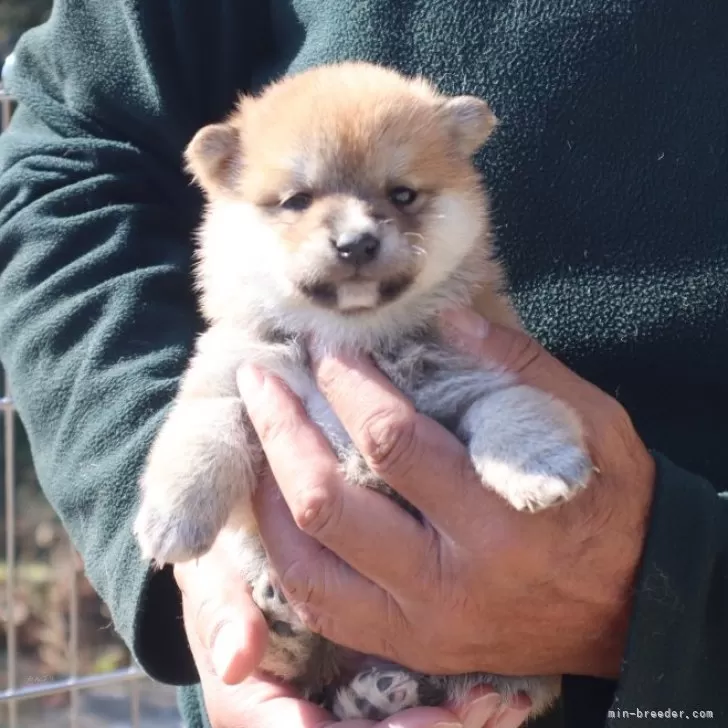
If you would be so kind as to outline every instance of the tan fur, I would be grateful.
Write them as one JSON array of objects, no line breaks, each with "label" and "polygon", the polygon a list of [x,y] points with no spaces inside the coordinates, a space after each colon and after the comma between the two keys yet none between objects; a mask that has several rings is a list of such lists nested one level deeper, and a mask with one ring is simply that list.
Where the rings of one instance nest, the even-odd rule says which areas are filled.
[{"label": "tan fur", "polygon": [[[208,197],[210,205],[203,239],[221,238],[222,227],[238,225],[249,232],[254,225],[266,230],[250,242],[241,239],[238,252],[242,265],[258,256],[282,255],[280,267],[290,264],[302,276],[326,273],[328,280],[339,280],[346,274],[329,256],[329,221],[345,215],[350,207],[358,205],[360,217],[369,219],[391,243],[392,252],[371,275],[375,278],[412,274],[430,288],[437,277],[445,277],[469,254],[476,274],[489,292],[500,286],[503,277],[498,263],[491,258],[486,195],[469,156],[487,140],[496,120],[484,101],[470,97],[445,98],[424,80],[413,81],[391,71],[366,64],[342,64],[295,76],[266,89],[260,97],[243,97],[225,124],[208,126],[197,134],[186,152],[187,163]],[[212,321],[229,316],[232,298],[216,280],[228,274],[232,251],[208,243],[200,251],[200,269],[203,313]],[[419,197],[409,210],[400,210],[387,199],[387,190],[399,184],[418,190]],[[303,212],[282,210],[277,206],[287,195],[302,190],[313,192],[313,204]],[[488,313],[496,320],[513,320],[507,300],[488,293]],[[318,331],[326,323],[313,317]],[[422,291],[415,284],[412,294]]]},{"label": "tan fur", "polygon": [[[281,599],[271,599],[265,555],[259,542],[249,501],[265,459],[239,397],[235,374],[244,362],[260,365],[285,380],[330,442],[349,481],[397,496],[373,474],[316,386],[308,366],[306,346],[326,350],[352,349],[369,355],[418,410],[448,425],[463,442],[482,481],[519,510],[537,510],[561,502],[586,485],[591,470],[577,418],[562,403],[517,382],[498,368],[487,369],[448,349],[436,333],[436,318],[446,307],[472,305],[488,320],[518,329],[521,325],[505,291],[504,272],[492,253],[487,196],[471,158],[492,132],[496,122],[485,101],[472,97],[445,98],[430,83],[367,64],[347,63],[315,69],[273,84],[257,97],[244,97],[228,119],[200,130],[186,151],[187,166],[207,195],[206,215],[200,230],[196,274],[202,310],[210,325],[200,338],[173,407],[152,448],[142,479],[143,501],[134,527],[144,555],[161,563],[185,561],[205,553],[221,532],[238,543],[241,567],[275,633],[262,666],[287,680],[294,679],[311,694],[328,687],[345,660],[340,648],[304,630]],[[370,672],[339,688],[332,707],[340,717],[366,702],[395,709],[411,706],[425,684],[454,699],[468,686],[491,682],[504,694],[527,689],[537,713],[546,707],[558,691],[558,679],[486,676],[418,677],[400,670],[409,686],[402,704],[377,693],[377,672]],[[376,240],[373,256],[353,265],[340,251],[352,239]],[[402,187],[417,193],[411,203],[396,194]]]}]

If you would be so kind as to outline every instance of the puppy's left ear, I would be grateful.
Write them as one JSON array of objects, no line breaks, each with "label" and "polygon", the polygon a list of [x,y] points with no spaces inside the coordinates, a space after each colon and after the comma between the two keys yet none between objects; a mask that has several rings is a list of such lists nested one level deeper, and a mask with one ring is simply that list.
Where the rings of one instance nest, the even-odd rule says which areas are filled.
[{"label": "puppy's left ear", "polygon": [[460,149],[464,154],[470,156],[483,146],[497,125],[498,121],[488,105],[484,100],[474,96],[456,96],[445,101],[443,109],[449,118],[452,125],[453,134]]}]

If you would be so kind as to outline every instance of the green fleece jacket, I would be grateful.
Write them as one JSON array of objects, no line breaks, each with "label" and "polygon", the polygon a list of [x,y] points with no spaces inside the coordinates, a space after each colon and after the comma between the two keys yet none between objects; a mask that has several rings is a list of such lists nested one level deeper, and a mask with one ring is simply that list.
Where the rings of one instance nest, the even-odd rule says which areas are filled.
[{"label": "green fleece jacket", "polygon": [[[207,725],[180,617],[180,597],[168,570],[152,575],[140,558],[131,534],[140,466],[174,392],[200,323],[190,285],[191,234],[200,214],[201,199],[180,167],[181,151],[198,127],[224,117],[239,90],[254,90],[283,73],[334,60],[360,58],[428,75],[447,93],[475,93],[489,100],[502,125],[479,160],[492,193],[496,231],[519,309],[528,327],[566,364],[623,402],[658,462],[658,481],[621,677],[616,685],[586,678],[567,678],[562,719],[565,726],[728,725],[728,514],[726,454],[728,438],[728,216],[728,4],[722,0],[354,0],[56,0],[50,22],[22,38],[9,88],[20,102],[10,130],[0,141],[0,353],[30,439],[40,481],[83,556],[91,582],[110,607],[116,627],[151,676],[180,686],[187,726]],[[649,711],[684,711],[668,721]],[[701,722],[691,711],[713,712]]]}]

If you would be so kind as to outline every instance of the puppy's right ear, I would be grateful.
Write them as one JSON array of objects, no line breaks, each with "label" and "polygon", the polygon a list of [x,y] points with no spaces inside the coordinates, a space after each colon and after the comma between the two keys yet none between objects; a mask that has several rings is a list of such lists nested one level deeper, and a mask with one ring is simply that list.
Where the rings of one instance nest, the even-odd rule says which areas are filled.
[{"label": "puppy's right ear", "polygon": [[184,152],[187,169],[208,196],[221,195],[229,195],[234,192],[237,180],[242,169],[243,161],[243,148],[239,129],[232,123],[227,122],[206,126],[196,133]]}]

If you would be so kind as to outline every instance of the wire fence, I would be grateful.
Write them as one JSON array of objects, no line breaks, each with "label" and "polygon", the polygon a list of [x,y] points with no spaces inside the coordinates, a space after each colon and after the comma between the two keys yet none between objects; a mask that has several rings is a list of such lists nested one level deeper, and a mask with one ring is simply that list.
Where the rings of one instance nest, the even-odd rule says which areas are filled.
[{"label": "wire fence", "polygon": [[[89,590],[78,556],[66,540],[64,548],[68,549],[67,557],[61,561],[68,573],[59,577],[68,583],[66,609],[69,618],[63,622],[67,644],[64,651],[67,676],[56,677],[43,674],[26,674],[21,678],[19,667],[18,622],[16,615],[18,610],[19,566],[16,556],[17,552],[17,431],[16,414],[7,378],[4,374],[3,388],[0,393],[0,412],[3,422],[5,522],[5,603],[4,616],[6,659],[6,689],[0,692],[0,728],[28,728],[31,724],[42,728],[66,724],[73,728],[105,726],[140,728],[147,726],[180,726],[171,691],[150,682],[136,666],[93,673],[84,672],[79,658],[80,635],[83,622],[79,600],[80,587]],[[114,690],[117,715],[112,718],[95,717],[88,696],[100,690]],[[11,118],[13,101],[0,87],[0,131],[6,128]],[[31,701],[44,701],[52,707],[50,711],[46,709],[44,718],[26,718],[21,708]],[[166,699],[161,702],[152,700],[152,715],[143,717],[142,700],[148,701],[149,694],[165,693]],[[127,718],[117,716],[120,694],[122,701],[126,702]],[[47,702],[59,696],[64,699],[59,703]]]}]

